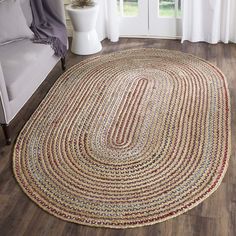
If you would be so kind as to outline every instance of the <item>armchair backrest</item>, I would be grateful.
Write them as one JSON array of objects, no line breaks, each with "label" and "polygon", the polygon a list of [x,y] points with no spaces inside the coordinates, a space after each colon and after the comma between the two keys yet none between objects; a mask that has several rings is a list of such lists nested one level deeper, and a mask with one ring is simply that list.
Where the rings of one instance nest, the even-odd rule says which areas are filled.
[{"label": "armchair backrest", "polygon": [[[21,6],[24,14],[27,21],[28,26],[30,26],[32,22],[33,19],[32,14],[30,3],[30,0],[20,0]],[[57,15],[61,16],[61,20],[66,24],[65,16],[64,5],[64,1],[62,0],[54,0],[55,4],[55,11],[59,14]]]},{"label": "armchair backrest", "polygon": [[32,14],[30,3],[30,0],[20,0],[22,10],[25,16],[28,26],[30,26],[32,22],[33,19]]}]

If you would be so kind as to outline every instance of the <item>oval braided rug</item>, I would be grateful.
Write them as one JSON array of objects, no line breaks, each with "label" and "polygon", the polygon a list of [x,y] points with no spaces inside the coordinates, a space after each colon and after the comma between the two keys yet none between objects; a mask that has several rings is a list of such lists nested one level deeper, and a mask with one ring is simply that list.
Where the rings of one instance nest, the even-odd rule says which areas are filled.
[{"label": "oval braided rug", "polygon": [[14,172],[17,180],[26,194],[44,210],[62,219],[84,225],[123,228],[148,225],[163,221],[181,214],[199,204],[218,188],[226,171],[229,159],[230,145],[230,106],[228,89],[224,76],[217,68],[200,58],[174,51],[151,49],[140,49],[119,52],[86,60],[70,69],[60,77],[49,93],[24,127],[17,140],[14,151]]}]

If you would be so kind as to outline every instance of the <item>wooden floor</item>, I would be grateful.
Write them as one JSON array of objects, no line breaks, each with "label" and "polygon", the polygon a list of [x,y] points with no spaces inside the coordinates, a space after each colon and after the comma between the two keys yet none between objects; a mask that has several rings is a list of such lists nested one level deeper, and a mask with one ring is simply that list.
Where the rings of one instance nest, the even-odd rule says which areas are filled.
[{"label": "wooden floor", "polygon": [[[236,161],[235,157],[236,143],[236,58],[236,46],[232,44],[227,45],[221,44],[215,45],[211,45],[204,43],[192,43],[186,42],[183,44],[176,40],[138,39],[129,39],[123,38],[116,44],[112,43],[107,40],[103,40],[103,51],[99,54],[104,54],[124,49],[148,47],[161,48],[186,52],[190,53],[205,59],[218,66],[225,74],[228,80],[231,97],[232,117],[232,153],[228,171],[219,189],[210,197],[201,204],[192,210],[174,219],[148,227],[143,227],[132,229],[120,230],[101,228],[95,228],[68,223],[46,213],[33,203],[21,190],[13,176],[12,169],[12,155],[13,145],[9,146],[5,146],[2,130],[0,130],[0,236],[36,236],[40,235],[53,236],[72,236],[76,235],[83,236],[156,236],[225,236],[236,236]],[[57,65],[48,78],[36,92],[12,123],[13,133],[14,140],[22,127],[61,73],[60,65]],[[86,58],[69,53],[67,66],[70,67],[75,64]]]}]

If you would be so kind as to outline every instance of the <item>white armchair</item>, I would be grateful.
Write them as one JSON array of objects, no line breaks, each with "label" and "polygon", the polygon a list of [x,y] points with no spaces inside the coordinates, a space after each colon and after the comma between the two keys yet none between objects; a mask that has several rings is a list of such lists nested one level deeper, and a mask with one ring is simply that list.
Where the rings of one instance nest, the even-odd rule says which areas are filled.
[{"label": "white armchair", "polygon": [[[63,57],[62,59],[54,55],[54,52],[50,45],[40,44],[33,43],[30,39],[25,39],[5,44],[0,46],[0,123],[3,128],[7,143],[9,144],[11,140],[9,125],[12,120],[28,100],[58,62],[61,59],[63,71],[65,68],[65,60]],[[32,21],[32,12],[30,12],[30,4],[29,0],[21,0],[21,6],[27,21],[28,22]],[[64,21],[65,23],[65,16],[63,0],[57,0],[55,3],[55,9]]]}]

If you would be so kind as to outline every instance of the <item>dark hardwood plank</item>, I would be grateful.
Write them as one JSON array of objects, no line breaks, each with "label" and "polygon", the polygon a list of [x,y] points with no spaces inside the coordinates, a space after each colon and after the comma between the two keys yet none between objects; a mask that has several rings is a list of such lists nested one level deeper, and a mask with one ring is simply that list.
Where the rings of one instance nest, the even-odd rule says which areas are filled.
[{"label": "dark hardwood plank", "polygon": [[[126,49],[148,47],[175,50],[193,54],[209,61],[220,68],[224,73],[228,80],[231,98],[232,116],[232,156],[229,164],[229,168],[221,186],[214,194],[197,207],[180,216],[162,223],[157,224],[150,226],[131,229],[116,229],[96,228],[68,223],[46,213],[33,203],[22,191],[15,180],[12,171],[12,152],[15,140],[19,132],[25,123],[37,107],[53,84],[62,72],[60,62],[54,69],[26,105],[20,112],[11,124],[13,143],[9,146],[5,146],[4,134],[0,129],[0,236],[36,236],[40,235],[61,236],[72,236],[76,235],[87,236],[191,236],[232,236],[236,235],[236,147],[235,139],[236,135],[236,48],[235,44],[222,44],[212,45],[205,43],[194,43],[186,42],[182,44],[177,40],[169,40],[125,38],[121,38],[119,43],[112,43],[107,40],[103,40],[103,50],[98,55]],[[67,68],[91,56],[79,56],[69,53],[67,60]]]}]

